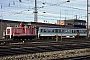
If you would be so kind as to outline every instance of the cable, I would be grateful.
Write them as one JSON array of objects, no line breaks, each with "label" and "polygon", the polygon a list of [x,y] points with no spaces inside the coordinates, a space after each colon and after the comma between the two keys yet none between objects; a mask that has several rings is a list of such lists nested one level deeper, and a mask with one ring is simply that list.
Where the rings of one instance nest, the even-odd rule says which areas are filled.
[{"label": "cable", "polygon": [[[62,1],[61,2],[59,0],[56,1],[56,0],[53,0],[53,1],[50,0],[52,3],[48,3],[47,0],[42,0],[42,1],[38,0],[38,12],[43,11],[43,12],[46,12],[46,14],[45,15],[41,14],[41,17],[45,17],[45,18],[51,17],[50,19],[53,20],[53,19],[51,19],[51,18],[55,18],[56,19],[56,18],[59,18],[61,16],[59,15],[60,13],[58,13],[61,9],[62,8],[63,11],[65,8],[68,8],[69,9],[70,8],[70,9],[79,10],[81,11],[82,10],[82,11],[86,11],[85,9],[82,9],[77,7],[74,7],[74,6],[66,6],[66,5],[61,5],[67,2],[66,1]],[[32,12],[30,12],[31,15],[33,13],[33,9],[34,9],[33,3],[35,2],[33,0],[13,0],[11,1],[11,0],[8,0],[9,2],[8,1],[6,5],[4,4],[5,6],[7,5],[7,7],[6,8],[3,8],[4,7],[3,4],[1,5],[2,6],[2,9],[5,9],[3,10],[4,13],[8,13],[8,14],[5,14],[6,15],[12,16],[12,15],[20,15],[25,13],[25,11],[32,11]],[[56,16],[54,17],[53,14],[56,14]],[[13,7],[16,11],[13,11]],[[38,13],[38,16],[40,16],[39,14],[41,13]],[[8,6],[8,4],[10,4],[10,6]],[[41,7],[39,7],[39,5],[41,5]],[[51,13],[51,15],[47,13]],[[25,4],[28,4],[25,6]],[[65,13],[62,11],[62,13]],[[74,0],[72,0],[73,2]],[[53,2],[55,2],[54,4]],[[56,8],[54,8],[56,6]],[[26,14],[27,16],[28,14]],[[65,14],[62,14],[65,15]],[[22,6],[22,5],[24,5]],[[25,7],[23,8],[23,7]],[[48,8],[50,8],[48,9]],[[60,8],[58,9],[58,8]],[[75,0],[76,1],[76,0]],[[63,7],[63,8],[62,7]],[[12,8],[12,9],[11,8]],[[10,10],[11,9],[11,10]],[[0,11],[1,12],[1,11]],[[69,15],[69,14],[68,14]],[[4,15],[3,15],[4,16]],[[62,18],[63,18],[63,17]]]}]

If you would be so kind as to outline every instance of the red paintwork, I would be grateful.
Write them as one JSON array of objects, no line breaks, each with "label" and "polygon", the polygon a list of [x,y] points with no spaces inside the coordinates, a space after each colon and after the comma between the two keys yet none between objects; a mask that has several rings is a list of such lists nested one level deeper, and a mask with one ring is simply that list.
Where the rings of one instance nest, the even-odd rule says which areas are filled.
[{"label": "red paintwork", "polygon": [[25,36],[32,35],[36,35],[36,28],[30,27],[31,28],[23,27],[23,25],[21,23],[19,27],[11,27],[7,29],[7,32],[10,36],[10,32],[11,30],[11,35],[16,36]]}]

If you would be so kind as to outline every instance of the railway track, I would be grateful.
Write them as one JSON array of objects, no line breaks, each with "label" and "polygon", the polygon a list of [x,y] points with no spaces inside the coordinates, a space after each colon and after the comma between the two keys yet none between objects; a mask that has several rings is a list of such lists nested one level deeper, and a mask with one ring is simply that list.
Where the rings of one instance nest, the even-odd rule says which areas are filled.
[{"label": "railway track", "polygon": [[84,41],[80,42],[82,41],[78,42],[76,40],[76,43],[73,39],[73,41],[66,42],[68,41],[65,42],[65,41],[60,42],[62,41],[57,42],[53,41],[44,41],[40,40],[36,41],[32,40],[33,41],[25,41],[24,43],[20,41],[17,42],[17,41],[12,42],[14,41],[9,42],[11,41],[7,42],[9,44],[4,45],[0,45],[0,56],[10,55],[21,54],[34,53],[44,52],[55,51],[69,50],[76,49],[86,48],[90,48],[90,41]]},{"label": "railway track", "polygon": [[52,59],[48,59],[51,60],[90,60],[90,55],[83,55],[85,56],[80,56],[74,57],[62,58]]},{"label": "railway track", "polygon": [[[14,40],[10,39],[8,40],[0,40],[0,45],[3,44],[15,43],[24,42],[22,41],[27,42],[49,42],[56,41],[55,39],[53,40],[48,39],[46,40],[47,39],[43,40],[45,39],[41,40],[37,39],[29,40]],[[78,38],[80,39],[76,38],[70,38],[66,39],[68,38],[63,38],[61,41],[60,39],[57,41],[63,42],[84,42],[88,39],[84,38]]]}]

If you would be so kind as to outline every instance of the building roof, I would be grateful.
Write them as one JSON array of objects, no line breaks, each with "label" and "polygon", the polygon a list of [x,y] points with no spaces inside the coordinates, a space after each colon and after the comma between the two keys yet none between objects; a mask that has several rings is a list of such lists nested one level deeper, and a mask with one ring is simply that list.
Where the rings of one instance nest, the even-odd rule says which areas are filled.
[{"label": "building roof", "polygon": [[70,19],[70,22],[72,20],[82,22],[86,22],[86,20],[82,20],[74,19]]},{"label": "building roof", "polygon": [[[4,22],[17,23],[23,23],[27,25],[35,26],[40,27],[65,27],[65,25],[60,25],[48,23],[35,22],[28,22],[16,21],[8,20],[4,20],[0,19],[0,21]],[[71,20],[79,21],[82,22],[80,21],[85,22],[87,21],[83,20],[78,20],[72,19]]]},{"label": "building roof", "polygon": [[53,27],[64,27],[66,25],[60,25],[54,24],[46,23],[34,22],[28,22],[28,25],[31,25],[41,27],[50,27],[48,26]]},{"label": "building roof", "polygon": [[18,21],[6,20],[0,19],[0,23],[2,20],[2,22],[6,22],[15,23],[28,23],[26,22]]}]

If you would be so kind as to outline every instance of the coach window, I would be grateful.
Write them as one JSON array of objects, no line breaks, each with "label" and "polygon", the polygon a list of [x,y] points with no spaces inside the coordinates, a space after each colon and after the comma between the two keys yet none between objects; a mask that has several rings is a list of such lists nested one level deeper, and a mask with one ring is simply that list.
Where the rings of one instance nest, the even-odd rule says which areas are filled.
[{"label": "coach window", "polygon": [[66,33],[70,33],[71,31],[72,30],[67,30]]},{"label": "coach window", "polygon": [[78,32],[83,33],[83,31],[81,30]]},{"label": "coach window", "polygon": [[52,33],[54,33],[54,30],[52,29],[49,31]]},{"label": "coach window", "polygon": [[41,32],[43,32],[43,29],[41,29]]},{"label": "coach window", "polygon": [[62,30],[62,34],[63,33],[66,31]]},{"label": "coach window", "polygon": [[85,33],[87,33],[87,30],[85,30]]},{"label": "coach window", "polygon": [[85,33],[85,30],[83,30],[83,33]]},{"label": "coach window", "polygon": [[46,32],[46,29],[44,29],[44,32]]},{"label": "coach window", "polygon": [[73,33],[73,30],[71,30],[71,33]]},{"label": "coach window", "polygon": [[68,30],[68,33],[72,33],[72,30]]},{"label": "coach window", "polygon": [[58,29],[56,29],[56,33],[58,33]]},{"label": "coach window", "polygon": [[68,30],[65,30],[65,33],[68,33]]},{"label": "coach window", "polygon": [[73,30],[73,33],[75,33],[75,30]]},{"label": "coach window", "polygon": [[59,33],[61,33],[61,29],[59,29]]},{"label": "coach window", "polygon": [[84,34],[85,33],[88,31],[84,30]]},{"label": "coach window", "polygon": [[68,30],[64,30],[66,34],[67,32],[68,34]]},{"label": "coach window", "polygon": [[66,33],[69,33],[69,30],[66,30]]},{"label": "coach window", "polygon": [[71,30],[71,33],[74,33],[74,30]]},{"label": "coach window", "polygon": [[54,34],[54,29],[52,31]]},{"label": "coach window", "polygon": [[76,33],[74,29],[73,32],[74,33]]},{"label": "coach window", "polygon": [[77,31],[75,30],[73,30],[73,33],[77,33]]},{"label": "coach window", "polygon": [[81,31],[77,30],[77,34],[78,33]]},{"label": "coach window", "polygon": [[83,33],[86,33],[84,32],[86,31],[82,30]]},{"label": "coach window", "polygon": [[85,30],[81,30],[81,33],[85,33]]},{"label": "coach window", "polygon": [[85,33],[88,31],[84,30],[84,34]]},{"label": "coach window", "polygon": [[47,33],[50,33],[50,29],[47,29]]},{"label": "coach window", "polygon": [[71,30],[67,30],[66,33],[71,33]]}]

